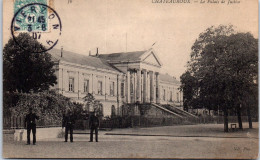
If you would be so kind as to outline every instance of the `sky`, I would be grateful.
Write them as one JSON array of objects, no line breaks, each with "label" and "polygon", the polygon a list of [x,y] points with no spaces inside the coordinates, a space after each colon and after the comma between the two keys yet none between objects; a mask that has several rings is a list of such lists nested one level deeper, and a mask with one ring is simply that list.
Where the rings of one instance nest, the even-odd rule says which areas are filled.
[{"label": "sky", "polygon": [[[190,0],[191,3],[182,4],[176,3],[151,3],[157,0],[53,0],[53,7],[60,16],[62,25],[62,33],[55,48],[61,48],[61,45],[66,50],[81,54],[88,55],[90,50],[94,54],[99,47],[99,53],[102,54],[131,51],[147,50],[153,47],[162,64],[161,72],[170,74],[178,79],[185,72],[187,63],[191,51],[191,47],[200,33],[210,26],[226,25],[233,24],[238,32],[249,32],[253,34],[255,38],[258,38],[258,0],[229,0],[230,1],[239,1],[239,3],[228,4],[228,0],[225,3],[221,4],[219,0],[219,4],[207,3],[207,0],[203,3],[199,3],[205,0]],[[5,0],[3,3],[3,47],[11,36],[10,27],[13,14],[13,1]]]}]

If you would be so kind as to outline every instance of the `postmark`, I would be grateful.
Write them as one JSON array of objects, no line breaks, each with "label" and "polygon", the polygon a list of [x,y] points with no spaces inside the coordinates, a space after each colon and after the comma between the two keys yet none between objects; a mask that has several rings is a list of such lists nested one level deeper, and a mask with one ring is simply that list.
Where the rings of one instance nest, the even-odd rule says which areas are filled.
[{"label": "postmark", "polygon": [[54,9],[47,5],[42,3],[30,3],[23,6],[19,9],[17,11],[14,16],[12,20],[11,27],[11,33],[15,42],[23,49],[26,50],[21,44],[19,44],[16,38],[20,33],[28,33],[44,47],[39,48],[35,48],[34,52],[36,53],[40,53],[45,52],[53,48],[58,42],[61,35],[62,27],[61,20],[58,14]]}]

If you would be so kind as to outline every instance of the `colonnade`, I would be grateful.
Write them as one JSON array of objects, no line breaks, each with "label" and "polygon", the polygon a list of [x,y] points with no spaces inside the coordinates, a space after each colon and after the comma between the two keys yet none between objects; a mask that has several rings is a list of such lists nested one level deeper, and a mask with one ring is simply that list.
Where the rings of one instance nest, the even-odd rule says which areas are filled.
[{"label": "colonnade", "polygon": [[160,92],[159,81],[160,79],[159,72],[156,72],[144,69],[138,69],[134,68],[136,69],[129,69],[127,70],[126,79],[126,102],[129,103],[160,103]]}]

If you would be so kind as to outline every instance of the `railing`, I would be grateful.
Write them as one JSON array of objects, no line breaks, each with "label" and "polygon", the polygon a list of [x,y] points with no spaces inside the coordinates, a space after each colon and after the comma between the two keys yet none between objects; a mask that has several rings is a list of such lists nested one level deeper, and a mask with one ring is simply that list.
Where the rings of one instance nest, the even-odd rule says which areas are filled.
[{"label": "railing", "polygon": [[[196,118],[189,117],[183,118],[173,117],[175,118],[166,117],[168,118],[160,117],[155,117],[135,116],[130,116],[126,117],[119,117],[113,118],[106,120],[100,120],[100,128],[117,128],[138,127],[143,127],[162,126],[179,125],[200,124],[223,124],[224,122],[223,117],[221,116],[217,117],[207,116]],[[13,117],[3,118],[3,129],[17,129],[24,128],[24,117],[20,116],[18,117]],[[37,128],[62,127],[61,126],[61,120],[51,121],[40,120],[36,122]],[[88,120],[76,120],[75,129],[88,129]],[[228,118],[228,122],[231,123],[237,123],[237,116],[229,116]],[[247,116],[243,116],[241,117],[243,122],[248,122],[248,118]],[[252,121],[258,121],[258,119],[256,118],[252,118]]]},{"label": "railing", "polygon": [[[7,116],[3,118],[3,129],[19,129],[24,128],[25,117],[23,116],[8,116],[7,118]],[[37,120],[36,123],[37,128],[43,128],[56,127],[60,127],[61,125],[61,120],[52,120],[46,121],[48,120],[40,119],[42,120]]]}]

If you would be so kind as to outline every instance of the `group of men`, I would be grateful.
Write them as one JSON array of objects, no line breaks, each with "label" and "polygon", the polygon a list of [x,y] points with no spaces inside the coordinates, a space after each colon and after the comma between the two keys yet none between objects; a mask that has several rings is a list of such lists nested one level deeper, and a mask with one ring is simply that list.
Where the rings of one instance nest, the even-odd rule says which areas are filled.
[{"label": "group of men", "polygon": [[[30,134],[32,130],[33,138],[33,145],[37,144],[36,143],[36,120],[40,119],[39,118],[33,111],[32,108],[29,108],[29,112],[26,116],[25,121],[25,128],[27,128],[27,145],[30,145]],[[68,110],[66,114],[63,116],[62,125],[62,130],[65,126],[65,142],[69,141],[68,140],[68,135],[70,131],[70,142],[73,142],[73,133],[75,122],[75,116],[74,116],[72,111],[70,110]],[[95,130],[95,139],[97,143],[98,141],[98,129],[100,125],[100,123],[99,119],[96,114],[96,112],[94,112],[93,115],[91,115],[89,119],[90,137],[90,141],[88,142],[93,142],[93,134]]]}]

